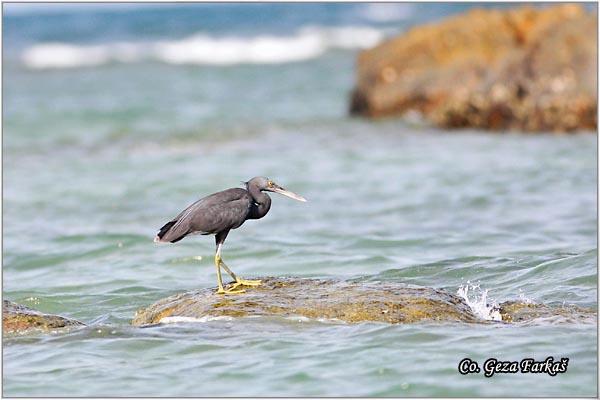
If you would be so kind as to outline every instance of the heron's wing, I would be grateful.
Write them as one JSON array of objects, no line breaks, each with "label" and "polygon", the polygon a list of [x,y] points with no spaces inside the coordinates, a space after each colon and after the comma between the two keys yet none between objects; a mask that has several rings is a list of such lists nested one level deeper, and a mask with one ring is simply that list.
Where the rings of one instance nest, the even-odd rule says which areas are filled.
[{"label": "heron's wing", "polygon": [[236,228],[243,224],[247,217],[250,210],[251,201],[245,197],[235,199],[231,199],[228,201],[203,207],[200,211],[190,214],[190,224],[191,232],[195,232],[215,234],[224,231]]},{"label": "heron's wing", "polygon": [[217,233],[225,230],[234,229],[240,226],[247,218],[252,202],[252,198],[246,190],[239,188],[233,188],[212,195],[207,197],[200,207],[195,209],[184,218],[189,218],[191,232],[212,233]]},{"label": "heron's wing", "polygon": [[180,240],[188,234],[193,233],[201,233],[205,234],[216,233],[228,227],[231,229],[237,227],[243,223],[248,213],[251,202],[248,192],[240,188],[234,188],[213,194],[199,200],[189,206],[160,229],[156,241],[167,242],[175,242]]},{"label": "heron's wing", "polygon": [[187,216],[195,210],[200,209],[203,202],[206,198],[202,198],[192,204],[185,209],[174,218],[161,227],[155,239],[155,242],[175,242],[180,240],[189,233],[189,224],[186,224]]}]

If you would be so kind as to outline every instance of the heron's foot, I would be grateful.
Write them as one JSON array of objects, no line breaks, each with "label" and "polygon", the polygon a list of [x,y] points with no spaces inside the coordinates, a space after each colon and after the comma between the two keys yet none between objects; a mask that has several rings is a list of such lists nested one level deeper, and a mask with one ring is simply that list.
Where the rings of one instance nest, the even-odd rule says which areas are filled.
[{"label": "heron's foot", "polygon": [[260,280],[249,280],[238,278],[235,283],[232,284],[232,288],[235,288],[241,286],[260,286],[262,281]]},{"label": "heron's foot", "polygon": [[216,293],[219,294],[240,294],[245,292],[245,290],[241,289],[236,290],[234,289],[238,286],[234,284],[232,285],[234,286],[226,288],[220,287],[218,288]]}]

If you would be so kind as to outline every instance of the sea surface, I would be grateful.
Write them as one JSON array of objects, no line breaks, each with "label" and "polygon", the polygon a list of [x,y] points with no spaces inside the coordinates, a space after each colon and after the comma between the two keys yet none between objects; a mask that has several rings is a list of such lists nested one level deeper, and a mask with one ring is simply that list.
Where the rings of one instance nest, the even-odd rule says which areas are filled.
[{"label": "sea surface", "polygon": [[[215,286],[212,237],[193,236],[173,245],[155,245],[152,240],[158,228],[195,199],[263,174],[310,200],[303,204],[275,195],[269,215],[231,232],[224,247],[224,259],[242,277],[279,276],[354,278],[405,283],[467,293],[472,304],[521,300],[558,306],[571,304],[597,310],[597,134],[587,132],[571,135],[492,134],[473,130],[442,132],[413,117],[376,121],[348,117],[347,110],[357,52],[415,24],[436,20],[472,6],[457,4],[314,4],[99,5],[4,5],[3,118],[3,297],[25,305],[85,321],[89,327],[64,333],[22,335],[3,339],[3,395],[13,396],[597,396],[597,325],[550,317],[523,324],[426,323],[395,325],[261,317],[172,324],[140,329],[129,325],[136,310],[178,292]],[[552,377],[545,374],[459,375],[457,365],[466,356],[482,364],[488,358],[515,361],[528,357],[541,359],[569,357],[568,372]]]}]

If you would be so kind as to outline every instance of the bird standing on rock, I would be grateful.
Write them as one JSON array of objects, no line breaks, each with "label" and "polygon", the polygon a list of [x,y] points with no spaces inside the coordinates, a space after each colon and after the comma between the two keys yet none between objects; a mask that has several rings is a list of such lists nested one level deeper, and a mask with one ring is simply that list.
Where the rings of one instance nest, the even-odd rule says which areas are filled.
[{"label": "bird standing on rock", "polygon": [[[271,205],[271,198],[265,192],[274,192],[302,202],[306,202],[305,198],[281,187],[268,178],[262,177],[255,177],[245,183],[245,188],[232,188],[206,196],[192,204],[161,228],[155,238],[153,242],[177,242],[190,234],[215,235],[216,246],[215,263],[217,274],[218,287],[217,294],[235,294],[245,292],[238,286],[260,286],[261,280],[246,280],[240,278],[230,270],[221,257],[221,248],[230,230],[240,227],[246,220],[263,218],[268,212]],[[234,280],[232,287],[224,289],[221,274],[221,266]]]}]

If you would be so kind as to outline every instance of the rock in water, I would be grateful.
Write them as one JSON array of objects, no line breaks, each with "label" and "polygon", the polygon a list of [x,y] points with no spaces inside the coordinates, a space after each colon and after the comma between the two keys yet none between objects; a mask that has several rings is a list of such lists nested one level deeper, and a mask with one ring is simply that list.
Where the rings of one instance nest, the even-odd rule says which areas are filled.
[{"label": "rock in water", "polygon": [[565,323],[588,323],[597,324],[597,313],[595,310],[571,305],[565,305],[556,307],[552,307],[544,304],[540,304],[517,301],[506,301],[499,305],[498,309],[503,321],[515,323],[527,322],[535,320],[539,321],[544,320]]},{"label": "rock in water", "polygon": [[45,331],[45,332],[57,329],[70,327],[85,326],[85,324],[75,320],[51,314],[45,314],[35,310],[4,299],[3,303],[2,320],[4,334],[23,333],[34,330]]},{"label": "rock in water", "polygon": [[350,113],[373,117],[398,115],[415,110],[440,127],[447,128],[472,127],[495,130],[552,131],[596,130],[597,84],[597,17],[579,5],[567,4],[537,9],[526,7],[506,11],[496,10],[474,10],[438,23],[417,27],[360,54],[357,63],[357,83],[352,95]]},{"label": "rock in water", "polygon": [[226,316],[240,317],[261,315],[302,316],[314,319],[325,318],[353,323],[367,321],[375,321],[391,323],[411,323],[424,320],[447,321],[480,322],[462,298],[444,291],[431,288],[410,286],[398,283],[355,282],[317,279],[283,278],[262,278],[262,285],[258,287],[245,287],[246,292],[238,295],[217,295],[214,289],[204,289],[173,295],[137,312],[131,324],[139,326],[160,323],[163,318],[168,317],[196,318]]}]

